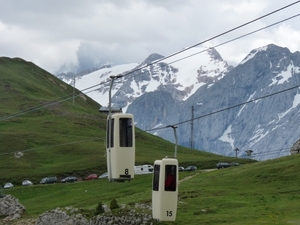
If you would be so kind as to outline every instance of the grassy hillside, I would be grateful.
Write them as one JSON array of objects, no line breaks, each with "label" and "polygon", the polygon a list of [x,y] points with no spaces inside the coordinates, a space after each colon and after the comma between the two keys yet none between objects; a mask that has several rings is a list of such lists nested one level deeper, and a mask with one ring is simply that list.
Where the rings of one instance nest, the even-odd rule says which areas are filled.
[{"label": "grassy hillside", "polygon": [[[264,224],[281,225],[300,224],[300,213],[299,208],[300,204],[299,183],[300,155],[296,155],[268,161],[255,163],[208,172],[199,171],[193,172],[180,172],[181,182],[179,186],[179,202],[176,222],[159,224],[184,224],[195,225],[204,224],[217,225],[221,224],[236,225],[257,225]],[[61,207],[73,206],[81,209],[80,213],[90,217],[99,202],[109,205],[111,200],[115,198],[119,204],[125,204],[133,206],[137,203],[151,203],[151,189],[152,175],[137,175],[131,182],[119,183],[110,183],[105,179],[67,184],[41,185],[36,185],[29,187],[18,187],[5,191],[6,194],[11,194],[17,197],[27,210],[25,218],[36,217],[47,210]]]},{"label": "grassy hillside", "polygon": [[[73,89],[52,75],[34,65],[21,59],[0,58],[0,145],[0,184],[13,181],[15,188],[8,190],[4,190],[4,194],[11,194],[17,197],[26,208],[25,218],[36,217],[47,210],[59,207],[73,206],[83,209],[79,212],[89,217],[100,201],[108,205],[112,199],[116,198],[119,204],[151,203],[151,175],[143,175],[135,176],[134,181],[121,183],[109,182],[105,179],[67,184],[42,185],[38,184],[28,187],[21,187],[21,182],[25,179],[31,179],[34,183],[38,183],[42,177],[52,175],[60,177],[72,174],[82,177],[92,172],[103,173],[106,169],[106,160],[103,156],[105,151],[104,145],[106,116],[97,112],[100,106],[88,97],[78,97],[73,107],[72,98],[60,98],[66,96],[72,96]],[[195,172],[180,172],[179,200],[177,219],[173,224],[208,224],[212,225],[227,224],[233,225],[248,224],[300,224],[299,163],[299,155],[290,156],[268,161],[251,163],[247,160],[225,157],[181,147],[179,145],[178,152],[179,164],[183,166],[196,165],[199,170]],[[136,130],[136,164],[153,164],[154,160],[162,158],[167,155],[172,156],[174,152],[174,145],[158,137]],[[241,162],[241,166],[206,172],[199,169],[214,168],[218,161],[232,161]],[[25,154],[19,158],[15,158],[15,152],[21,152]]]},{"label": "grassy hillside", "polygon": [[198,176],[185,182],[181,186],[180,195],[183,202],[188,202],[188,204],[184,204],[179,207],[183,218],[187,218],[189,215],[194,217],[194,222],[188,224],[196,224],[198,220],[202,222],[197,224],[233,224],[231,225],[245,224],[276,224],[280,225],[287,224],[300,224],[300,213],[299,208],[300,204],[299,183],[299,172],[300,167],[299,163],[300,155],[295,156],[290,156],[268,161],[245,165],[239,167],[220,170]]},{"label": "grassy hillside", "polygon": [[[106,116],[99,113],[99,105],[87,96],[76,98],[74,106],[72,98],[73,88],[32,63],[20,59],[0,58],[0,100],[1,104],[0,113],[0,185],[10,181],[19,186],[24,179],[29,179],[36,183],[46,176],[54,175],[60,178],[72,174],[82,178],[92,172],[101,173],[106,171],[105,145],[104,147]],[[152,164],[156,159],[160,159],[167,155],[172,156],[174,152],[174,145],[162,139],[137,130],[136,137],[136,164]],[[178,147],[178,159],[183,166],[194,164],[199,168],[212,168],[219,161],[225,160],[230,161],[235,160],[228,158],[198,151],[193,151],[187,148]],[[17,152],[25,154],[19,158],[14,157]]]},{"label": "grassy hillside", "polygon": [[[64,172],[70,172],[74,170],[81,170],[92,169],[96,165],[89,162],[94,161],[95,153],[100,152],[103,145],[99,138],[103,138],[105,117],[100,115],[98,111],[100,105],[89,98],[77,97],[74,106],[72,104],[72,97],[73,89],[52,75],[31,63],[18,59],[0,58],[0,89],[1,95],[0,99],[1,103],[0,116],[0,141],[1,145],[0,150],[0,183],[11,181],[16,182],[26,178],[36,181],[43,176]],[[15,158],[14,153],[20,151],[25,154],[20,158]]]}]

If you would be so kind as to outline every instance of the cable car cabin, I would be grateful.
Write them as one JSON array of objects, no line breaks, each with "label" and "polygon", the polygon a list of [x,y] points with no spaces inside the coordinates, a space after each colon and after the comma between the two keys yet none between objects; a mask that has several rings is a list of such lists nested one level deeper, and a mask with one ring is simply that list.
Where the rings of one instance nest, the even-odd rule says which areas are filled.
[{"label": "cable car cabin", "polygon": [[[111,116],[111,125],[110,124],[109,115],[107,121],[107,138],[106,136],[107,144],[107,163],[108,179],[111,181],[121,181],[130,180],[134,178],[135,152],[135,134],[133,114],[128,114],[116,113]],[[110,131],[109,127],[111,126],[111,131]],[[110,144],[109,141],[109,136],[110,138]]]},{"label": "cable car cabin", "polygon": [[165,158],[161,160],[156,160],[154,163],[153,181],[152,190],[152,217],[161,221],[175,221],[176,217],[177,210],[178,192],[178,160],[174,158]]}]

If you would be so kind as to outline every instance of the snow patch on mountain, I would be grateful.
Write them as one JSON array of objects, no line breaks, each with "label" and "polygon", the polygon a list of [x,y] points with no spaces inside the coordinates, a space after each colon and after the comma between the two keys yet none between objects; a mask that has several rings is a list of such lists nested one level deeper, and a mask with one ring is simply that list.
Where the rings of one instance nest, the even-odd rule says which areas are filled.
[{"label": "snow patch on mountain", "polygon": [[239,65],[244,64],[248,61],[255,57],[255,56],[257,53],[266,51],[268,48],[268,46],[263,46],[265,47],[262,47],[255,49],[250,52],[250,54],[248,54],[244,60],[241,61]]},{"label": "snow patch on mountain", "polygon": [[[110,76],[114,76],[119,75],[127,71],[130,71],[139,65],[138,63],[131,63],[129,64],[118,65],[110,68],[104,68],[83,76],[77,77],[75,81],[75,87],[90,97],[103,106],[108,106],[109,99],[108,98],[110,82]],[[116,86],[120,87],[122,84],[115,82],[115,85],[111,92],[113,96],[117,92]],[[73,79],[62,79],[67,83],[74,85]]]},{"label": "snow patch on mountain", "polygon": [[293,104],[292,102],[292,107],[288,109],[284,112],[280,114],[279,115],[279,120],[280,120],[292,110],[296,108],[300,103],[300,94],[296,94],[294,97]]},{"label": "snow patch on mountain", "polygon": [[292,79],[292,77],[295,72],[297,73],[299,71],[299,67],[295,67],[293,64],[293,62],[292,61],[286,69],[286,70],[279,72],[280,71],[275,71],[272,73],[277,73],[279,74],[272,78],[272,82],[269,86],[280,84],[283,84],[284,82],[288,82],[291,77]]},{"label": "snow patch on mountain", "polygon": [[[238,118],[241,114],[243,110],[246,106],[246,105],[245,103],[239,111],[237,115]],[[247,99],[246,103],[247,102],[251,101],[256,92],[256,90],[254,93],[250,95],[251,96]]]},{"label": "snow patch on mountain", "polygon": [[203,85],[207,84],[207,81],[214,81],[222,79],[228,71],[228,66],[227,64],[216,51],[215,49],[208,49],[203,50],[203,48],[196,47],[190,49],[175,56],[171,58],[166,59],[162,61],[177,68],[180,68],[177,74],[176,79],[177,89],[183,91],[187,89],[187,87],[191,89],[182,100],[186,100],[198,90]]},{"label": "snow patch on mountain", "polygon": [[[140,64],[134,63],[115,66],[108,68],[104,68],[83,76],[77,77],[75,81],[75,87],[83,92],[103,106],[107,106],[109,101],[110,76],[115,75],[126,74],[123,77],[115,80],[111,90],[112,100],[112,106],[122,108],[125,113],[130,104],[137,98],[143,94],[162,90],[170,92],[173,97],[176,101],[185,101],[197,91],[201,87],[205,85],[212,85],[217,81],[223,78],[229,71],[229,67],[219,54],[215,49],[206,49],[195,47],[170,57],[164,57],[156,53],[152,54]],[[73,85],[73,79],[66,79],[65,82]]]},{"label": "snow patch on mountain", "polygon": [[228,142],[232,148],[233,150],[234,148],[234,140],[231,136],[232,128],[231,124],[224,132],[222,136],[218,139],[224,142]]},{"label": "snow patch on mountain", "polygon": [[250,136],[249,143],[250,141],[249,146],[250,148],[255,144],[265,137],[265,136],[269,134],[269,132],[267,129],[266,131],[262,128],[258,128],[254,133],[254,134],[251,138]]}]

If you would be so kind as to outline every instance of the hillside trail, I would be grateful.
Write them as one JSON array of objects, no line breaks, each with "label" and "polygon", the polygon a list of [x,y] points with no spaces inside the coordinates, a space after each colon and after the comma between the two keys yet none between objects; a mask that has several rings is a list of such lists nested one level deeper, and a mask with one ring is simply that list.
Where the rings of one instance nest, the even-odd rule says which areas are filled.
[{"label": "hillside trail", "polygon": [[196,173],[196,174],[189,176],[186,177],[180,180],[179,181],[179,185],[182,181],[183,182],[192,178],[198,175],[200,173]]},{"label": "hillside trail", "polygon": [[180,180],[179,181],[179,185],[182,181],[183,182],[192,178],[198,175],[198,174],[208,172],[214,171],[217,169],[205,169],[207,170],[202,170],[199,172],[193,175],[189,176],[186,177]]}]

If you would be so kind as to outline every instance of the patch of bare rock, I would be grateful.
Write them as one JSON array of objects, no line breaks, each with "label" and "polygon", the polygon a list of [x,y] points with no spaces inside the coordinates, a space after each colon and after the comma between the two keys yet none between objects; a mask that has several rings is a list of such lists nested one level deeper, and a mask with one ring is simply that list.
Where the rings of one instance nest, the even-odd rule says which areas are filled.
[{"label": "patch of bare rock", "polygon": [[87,218],[87,216],[81,214],[81,209],[76,208],[72,207],[68,207],[61,209],[59,208],[52,210],[47,211],[42,214],[36,219],[23,219],[22,216],[26,210],[24,206],[19,203],[18,199],[11,195],[8,195],[0,198],[0,224],[7,225],[52,225],[116,225],[120,224],[135,225],[153,225],[154,221],[151,215],[151,206],[147,204],[136,204],[130,207],[125,205],[121,205],[117,212],[112,212],[107,205],[102,205],[105,213],[94,216],[91,218]]}]

